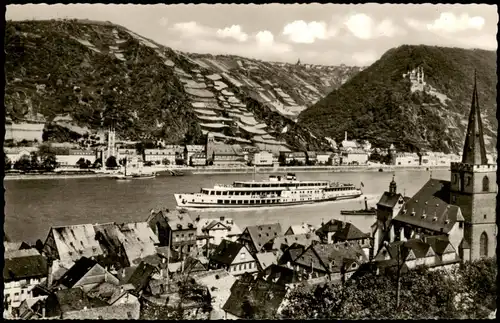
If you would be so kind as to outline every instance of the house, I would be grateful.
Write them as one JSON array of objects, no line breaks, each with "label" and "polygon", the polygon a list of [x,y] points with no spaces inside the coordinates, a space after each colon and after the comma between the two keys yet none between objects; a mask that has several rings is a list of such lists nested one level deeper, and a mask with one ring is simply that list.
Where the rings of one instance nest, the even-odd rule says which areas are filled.
[{"label": "house", "polygon": [[397,192],[397,184],[395,181],[393,175],[393,178],[389,185],[389,191],[384,192],[377,204],[377,220],[372,226],[373,248],[373,254],[377,254],[383,241],[394,241],[394,232],[390,230],[391,222],[403,207],[406,202],[410,199]]},{"label": "house", "polygon": [[277,264],[278,260],[281,256],[281,252],[279,251],[266,251],[268,252],[263,252],[255,254],[254,256],[257,261],[259,271],[263,271],[270,266],[274,264]]},{"label": "house", "polygon": [[369,239],[371,234],[362,232],[351,223],[341,221],[339,220],[333,219],[324,224],[316,231],[317,236],[321,239],[322,243],[327,244],[348,241],[357,241],[364,246]]},{"label": "house", "polygon": [[177,145],[168,145],[163,148],[151,149],[145,149],[144,151],[145,161],[158,162],[163,162],[166,158],[170,165],[175,165],[177,159],[184,159],[183,153],[184,155],[184,147]]},{"label": "house", "polygon": [[304,222],[299,225],[292,225],[286,230],[284,235],[295,235],[302,234],[313,233],[316,231],[316,227],[307,223],[304,223]]},{"label": "house", "polygon": [[340,165],[341,163],[341,158],[339,154],[337,153],[332,153],[329,158],[328,163],[330,165]]},{"label": "house", "polygon": [[306,151],[306,163],[309,165],[316,165],[318,162],[317,153],[313,151]]},{"label": "house", "polygon": [[86,292],[90,290],[101,283],[106,282],[116,285],[119,285],[119,280],[94,260],[84,257],[78,259],[75,263],[55,284],[60,288],[66,289],[75,288],[80,288]]},{"label": "house", "polygon": [[96,239],[96,233],[92,224],[83,224],[79,225],[61,226],[51,228],[43,247],[43,254],[47,257],[49,264],[54,260],[59,260],[61,264],[71,265],[77,260],[83,257],[91,258],[103,255],[103,251],[99,243]]},{"label": "house", "polygon": [[[14,310],[13,316],[20,319],[40,319],[45,317],[45,301],[48,296],[40,296],[36,297],[29,298],[24,300],[19,307]],[[5,313],[3,318],[6,318]]]},{"label": "house", "polygon": [[354,141],[350,140],[352,141],[347,140],[347,130],[345,133],[345,137],[343,141],[341,142],[342,150],[347,151],[351,149],[356,149],[358,148],[358,144]]},{"label": "house", "polygon": [[20,250],[31,249],[31,246],[25,242],[24,241],[20,241],[12,242],[4,241],[3,246],[4,244],[4,250],[5,252],[14,251]]},{"label": "house", "polygon": [[252,160],[252,165],[259,166],[273,166],[274,158],[272,153],[267,151],[262,151],[254,154]]},{"label": "house", "polygon": [[171,211],[167,209],[157,211],[152,210],[147,222],[158,238],[160,246],[170,246],[172,250],[181,255],[197,254],[197,226],[195,221],[190,217],[189,213],[176,210]]},{"label": "house", "polygon": [[21,159],[22,156],[27,156],[29,157],[32,152],[38,152],[38,147],[4,147],[4,152],[7,157],[11,162],[13,164],[17,161]]},{"label": "house", "polygon": [[61,319],[135,319],[139,319],[140,309],[140,304],[138,298],[128,293],[115,293],[119,296],[112,297],[108,299],[101,297],[91,297],[80,288],[73,288],[71,289],[58,290],[46,299],[46,313],[48,318]]},{"label": "house", "polygon": [[341,164],[346,165],[363,165],[367,164],[369,156],[367,152],[361,149],[357,148],[350,148],[346,151],[342,152],[341,159]]},{"label": "house", "polygon": [[293,243],[291,246],[284,250],[281,256],[278,260],[277,264],[281,266],[285,266],[288,268],[293,268],[291,264],[310,246],[305,246]]},{"label": "house", "polygon": [[287,292],[285,286],[276,284],[260,279],[249,278],[249,280],[239,280],[235,282],[231,289],[231,294],[223,307],[225,313],[226,319],[273,319],[280,311]]},{"label": "house", "polygon": [[302,246],[307,247],[315,242],[320,243],[320,238],[316,234],[312,233],[304,233],[306,234],[301,234],[289,235],[279,236],[274,239],[273,244],[271,250],[281,250],[279,251],[285,250],[293,244],[301,245]]},{"label": "house", "polygon": [[210,255],[209,262],[209,267],[213,269],[217,269],[224,268],[234,276],[237,276],[247,272],[253,273],[258,271],[257,263],[252,255],[246,246],[240,243],[227,240],[223,240],[214,252]]},{"label": "house", "polygon": [[206,166],[207,164],[207,155],[204,153],[195,153],[190,157],[189,164],[191,166]]},{"label": "house", "polygon": [[298,257],[291,263],[292,267],[305,278],[317,278],[323,276],[328,276],[332,281],[341,279],[343,277],[348,278],[358,269],[360,265],[369,261],[358,242],[343,242],[332,244],[316,244],[312,245],[308,248]]},{"label": "house", "polygon": [[40,281],[48,277],[48,265],[46,259],[35,249],[24,249],[22,250],[5,251],[4,256],[3,278],[4,282],[4,312],[11,313],[12,309],[20,306],[23,301],[32,297],[32,291],[34,287],[40,283]]},{"label": "house", "polygon": [[136,222],[119,224],[114,223],[98,224],[94,226],[96,237],[105,253],[110,265],[114,265],[115,268],[126,267],[138,264],[144,258],[149,256],[156,255],[156,247],[159,243],[158,238],[149,226],[147,222]]},{"label": "house", "polygon": [[298,163],[300,165],[306,165],[307,157],[305,152],[293,152],[292,151],[291,156],[294,162]]},{"label": "house", "polygon": [[77,167],[77,162],[81,159],[88,160],[92,165],[97,158],[97,153],[95,150],[73,149],[58,149],[56,156],[56,160],[59,166],[72,166]]},{"label": "house", "polygon": [[260,252],[264,250],[270,250],[272,247],[273,239],[279,236],[283,235],[281,226],[278,222],[274,224],[268,224],[252,226],[247,227],[242,233],[237,241],[247,246],[248,250],[253,254]]},{"label": "house", "polygon": [[234,145],[230,145],[218,143],[212,144],[207,144],[207,160],[210,165],[221,167],[234,166],[244,166],[245,164],[244,154],[241,151],[241,147]]},{"label": "house", "polygon": [[330,158],[332,154],[332,152],[316,152],[317,164],[322,165],[326,165],[331,164],[330,161],[331,160]]},{"label": "house", "polygon": [[396,153],[394,157],[393,158],[393,165],[410,166],[416,166],[420,165],[420,157],[415,153]]},{"label": "house", "polygon": [[118,273],[119,285],[125,287],[133,294],[137,296],[148,287],[149,283],[153,276],[158,273],[158,269],[151,265],[145,262],[141,262],[138,266],[123,268]]},{"label": "house", "polygon": [[5,126],[5,140],[13,140],[14,142],[18,142],[23,140],[30,141],[43,142],[43,131],[45,126],[45,122],[41,121],[26,121],[17,123],[10,121],[6,121]]},{"label": "house", "polygon": [[210,320],[224,319],[224,312],[222,308],[230,296],[231,294],[231,288],[234,284],[236,280],[234,276],[223,269],[195,273],[192,277],[199,285],[207,287],[212,297],[212,311],[210,314]]},{"label": "house", "polygon": [[234,222],[232,218],[227,218],[224,216],[215,219],[211,218],[205,218],[197,220],[197,243],[199,251],[204,247],[208,247],[207,243],[218,246],[224,238],[233,242],[237,240],[241,233],[241,231],[237,224]]},{"label": "house", "polygon": [[412,239],[405,241],[396,241],[389,244],[385,244],[375,258],[373,262],[389,261],[393,261],[405,264],[408,269],[413,269],[419,266],[425,266],[434,269],[443,267],[448,268],[457,265],[461,260],[457,252],[449,242],[446,237],[438,237],[437,236],[421,239]]},{"label": "house", "polygon": [[282,285],[287,287],[291,287],[301,282],[301,276],[296,272],[292,269],[288,267],[276,264],[272,264],[258,274],[258,278],[271,282],[275,284]]},{"label": "house", "polygon": [[[190,161],[193,154],[206,153],[206,147],[203,145],[186,145],[184,151],[184,158],[185,164],[189,164],[189,160]],[[207,157],[209,158],[208,155],[207,153]]]}]

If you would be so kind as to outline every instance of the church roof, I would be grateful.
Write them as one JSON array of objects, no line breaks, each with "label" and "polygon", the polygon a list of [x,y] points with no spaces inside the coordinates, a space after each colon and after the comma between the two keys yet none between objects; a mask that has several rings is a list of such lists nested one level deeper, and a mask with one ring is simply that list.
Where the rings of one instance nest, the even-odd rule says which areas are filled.
[{"label": "church roof", "polygon": [[450,189],[450,182],[436,179],[430,179],[405,205],[394,219],[394,220],[438,232],[448,233],[457,221],[465,221],[458,206],[449,203]]},{"label": "church roof", "polygon": [[462,163],[465,163],[475,165],[484,165],[488,164],[483,133],[483,128],[478,100],[476,76],[474,74],[474,89],[473,91],[471,107],[463,152]]},{"label": "church roof", "polygon": [[377,204],[377,206],[383,206],[391,208],[395,208],[394,207],[398,202],[402,195],[398,193],[396,194],[391,193],[387,192],[384,192],[384,193]]}]

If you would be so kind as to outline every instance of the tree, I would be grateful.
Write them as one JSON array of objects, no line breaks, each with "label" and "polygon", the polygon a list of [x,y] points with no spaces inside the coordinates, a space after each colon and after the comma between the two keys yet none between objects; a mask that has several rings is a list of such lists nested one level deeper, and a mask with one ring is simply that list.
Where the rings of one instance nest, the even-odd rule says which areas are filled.
[{"label": "tree", "polygon": [[93,168],[98,168],[102,167],[102,159],[100,158],[98,158],[94,161]]},{"label": "tree", "polygon": [[35,152],[31,152],[30,155],[30,170],[36,170],[40,168],[40,162],[38,154]]},{"label": "tree", "polygon": [[166,158],[165,157],[162,161],[162,164],[166,166],[170,164],[170,161]]},{"label": "tree", "polygon": [[4,170],[10,170],[12,166],[12,162],[11,161],[4,152]]},{"label": "tree", "polygon": [[40,166],[43,170],[48,171],[53,171],[57,166],[57,161],[55,155],[48,155],[43,159],[41,164]]},{"label": "tree", "polygon": [[53,171],[57,166],[56,152],[50,144],[43,144],[39,146],[38,151],[38,155],[40,159],[38,167],[46,171]]},{"label": "tree", "polygon": [[31,169],[31,160],[30,156],[26,155],[22,155],[14,164],[14,169],[24,171],[30,171]]},{"label": "tree", "polygon": [[125,166],[127,163],[127,158],[125,157],[121,159],[120,158],[119,163],[120,165]]},{"label": "tree", "polygon": [[111,156],[106,160],[106,164],[105,164],[107,168],[113,168],[118,167],[118,166],[116,158],[117,157]]},{"label": "tree", "polygon": [[87,165],[84,158],[83,157],[79,159],[76,164],[80,169],[84,169],[87,168]]}]

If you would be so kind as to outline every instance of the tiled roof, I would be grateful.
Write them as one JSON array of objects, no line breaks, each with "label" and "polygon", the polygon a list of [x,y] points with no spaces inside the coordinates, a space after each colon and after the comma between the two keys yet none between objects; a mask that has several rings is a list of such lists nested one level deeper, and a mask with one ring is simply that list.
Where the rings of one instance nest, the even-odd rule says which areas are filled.
[{"label": "tiled roof", "polygon": [[277,264],[277,259],[279,258],[280,254],[277,253],[279,252],[271,252],[273,251],[269,252],[259,253],[255,254],[255,257],[260,266],[261,269],[263,270],[273,264]]},{"label": "tiled roof", "polygon": [[[21,280],[22,279],[37,278],[46,277],[48,274],[48,267],[46,259],[35,250],[27,249],[29,250],[21,250],[13,252],[9,252],[4,255],[4,260],[3,277],[5,282]],[[12,257],[11,254],[27,254],[17,257]]]},{"label": "tiled roof", "polygon": [[97,265],[97,261],[84,257],[83,257],[78,260],[75,263],[59,280],[58,283],[68,288],[71,288],[95,266]]},{"label": "tiled roof", "polygon": [[320,241],[317,235],[313,233],[306,233],[304,234],[299,234],[280,236],[276,237],[273,242],[272,250],[281,250],[283,245],[288,247],[295,243],[303,246],[308,247],[314,241]]},{"label": "tiled roof", "polygon": [[273,239],[283,234],[281,226],[278,222],[274,224],[268,224],[253,226],[246,227],[256,250],[261,250],[264,246],[267,243]]},{"label": "tiled roof", "polygon": [[231,264],[242,248],[244,248],[244,245],[224,239],[221,242],[217,248],[210,256],[210,260],[219,263],[227,265]]},{"label": "tiled roof", "polygon": [[80,225],[75,225],[55,227],[51,227],[51,233],[53,234],[58,253],[61,261],[65,262],[70,260],[74,262],[83,256],[88,257],[102,255],[103,252],[99,243],[95,238],[95,232],[93,224],[82,224]]},{"label": "tiled roof", "polygon": [[379,201],[377,204],[377,206],[382,206],[390,208],[394,208],[402,196],[401,194],[393,194],[388,192],[384,192]]},{"label": "tiled roof", "polygon": [[[443,233],[448,233],[457,221],[465,221],[458,206],[449,204],[450,188],[450,182],[436,179],[430,179],[405,205],[394,219],[396,221]],[[425,213],[425,219],[423,216]]]}]

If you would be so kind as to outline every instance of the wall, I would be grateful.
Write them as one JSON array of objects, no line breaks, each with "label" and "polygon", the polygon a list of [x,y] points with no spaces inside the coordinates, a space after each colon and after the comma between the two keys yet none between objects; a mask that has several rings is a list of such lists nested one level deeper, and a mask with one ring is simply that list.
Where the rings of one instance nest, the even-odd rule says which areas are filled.
[{"label": "wall", "polygon": [[80,158],[82,158],[86,160],[89,160],[92,164],[95,162],[96,158],[96,154],[92,154],[94,155],[56,155],[56,159],[58,163],[62,166],[76,166],[77,163]]},{"label": "wall", "polygon": [[255,260],[246,247],[240,249],[238,255],[234,259],[228,271],[234,276],[244,274],[242,273],[248,272],[252,273],[258,271],[257,264]]},{"label": "wall", "polygon": [[28,141],[32,141],[36,140],[40,143],[43,142],[43,130],[46,124],[30,123],[22,123],[20,124],[5,124],[5,140],[13,139],[15,141],[21,141],[24,139]]},{"label": "wall", "polygon": [[358,154],[348,153],[347,156],[343,156],[342,159],[342,163],[344,164],[348,164],[354,162],[356,162],[361,165],[364,164],[366,164],[368,160],[368,154]]}]

